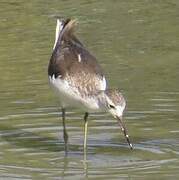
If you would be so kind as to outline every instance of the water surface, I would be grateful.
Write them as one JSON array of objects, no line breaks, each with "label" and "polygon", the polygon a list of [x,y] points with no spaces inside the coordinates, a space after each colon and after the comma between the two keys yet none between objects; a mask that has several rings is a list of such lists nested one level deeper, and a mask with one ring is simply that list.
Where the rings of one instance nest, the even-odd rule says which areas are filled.
[{"label": "water surface", "polygon": [[[179,56],[179,42],[177,36],[179,32],[179,16],[178,12],[179,2],[174,0],[153,1],[149,0],[141,1],[136,0],[132,1],[121,0],[103,1],[92,0],[88,1],[76,0],[60,1],[34,0],[28,1],[18,0],[0,1],[0,70],[1,74],[0,83],[0,179],[7,179],[128,179],[179,179],[179,128],[178,124],[179,114],[179,82],[178,60]],[[89,122],[88,148],[87,161],[83,162],[83,112],[75,109],[67,109],[67,127],[69,134],[69,153],[65,156],[62,132],[61,114],[55,97],[48,84],[47,73],[48,61],[51,55],[54,39],[56,20],[56,16],[77,18],[79,22],[77,34],[80,39],[97,58],[104,70],[110,86],[120,88],[127,100],[127,108],[125,114],[125,121],[135,148],[132,152],[129,148],[115,120],[108,113],[91,114]]]}]

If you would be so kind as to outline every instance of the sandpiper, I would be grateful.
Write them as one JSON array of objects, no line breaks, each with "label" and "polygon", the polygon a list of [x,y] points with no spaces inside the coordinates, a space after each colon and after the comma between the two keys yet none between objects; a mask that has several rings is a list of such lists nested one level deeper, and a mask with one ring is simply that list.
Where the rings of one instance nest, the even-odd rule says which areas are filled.
[{"label": "sandpiper", "polygon": [[87,136],[88,116],[89,112],[94,111],[108,111],[117,119],[121,129],[131,149],[133,148],[128,136],[127,129],[122,121],[122,117],[126,104],[125,99],[118,89],[109,89],[106,82],[106,79],[101,68],[96,59],[84,46],[74,34],[74,29],[78,21],[70,19],[64,20],[57,19],[56,32],[55,41],[52,54],[50,60],[48,68],[48,73],[50,85],[52,86],[58,96],[60,100],[60,104],[62,111],[63,132],[65,145],[67,145],[68,135],[66,130],[65,119],[65,111],[67,107],[72,106],[79,107],[83,109],[85,113],[84,118],[84,150],[86,150],[87,142]]}]

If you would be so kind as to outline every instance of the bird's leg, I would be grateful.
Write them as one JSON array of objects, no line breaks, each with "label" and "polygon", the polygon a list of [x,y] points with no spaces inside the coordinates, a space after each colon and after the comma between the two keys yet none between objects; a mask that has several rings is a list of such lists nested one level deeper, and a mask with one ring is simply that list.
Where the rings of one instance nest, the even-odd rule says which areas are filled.
[{"label": "bird's leg", "polygon": [[87,119],[89,114],[88,113],[87,111],[84,116],[84,145],[83,143],[84,147],[84,152],[86,152],[87,140],[87,132],[88,120]]},{"label": "bird's leg", "polygon": [[67,149],[68,135],[66,130],[65,119],[65,108],[62,108],[62,116],[63,130],[63,136],[65,144],[65,150],[67,150]]}]

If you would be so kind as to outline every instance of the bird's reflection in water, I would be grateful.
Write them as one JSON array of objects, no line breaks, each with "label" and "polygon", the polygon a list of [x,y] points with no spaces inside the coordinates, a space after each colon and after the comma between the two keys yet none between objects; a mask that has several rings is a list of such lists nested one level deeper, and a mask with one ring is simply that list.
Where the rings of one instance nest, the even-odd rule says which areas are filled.
[{"label": "bird's reflection in water", "polygon": [[68,166],[69,162],[68,161],[67,153],[65,150],[65,155],[63,159],[63,166],[62,173],[61,177],[64,179],[66,175],[66,173],[68,170]]},{"label": "bird's reflection in water", "polygon": [[84,173],[85,177],[88,177],[88,167],[87,154],[87,149],[84,149],[83,156],[83,165]]},{"label": "bird's reflection in water", "polygon": [[[62,177],[65,178],[65,177],[67,174],[67,173],[70,169],[69,165],[71,161],[70,158],[71,160],[71,155],[69,149],[68,150],[68,145],[66,145],[65,148],[63,162],[64,162],[63,165]],[[83,174],[85,178],[88,178],[88,163],[89,163],[87,159],[87,150],[84,150],[83,152],[83,156],[79,157],[82,158],[80,162],[82,163],[83,169]]]}]

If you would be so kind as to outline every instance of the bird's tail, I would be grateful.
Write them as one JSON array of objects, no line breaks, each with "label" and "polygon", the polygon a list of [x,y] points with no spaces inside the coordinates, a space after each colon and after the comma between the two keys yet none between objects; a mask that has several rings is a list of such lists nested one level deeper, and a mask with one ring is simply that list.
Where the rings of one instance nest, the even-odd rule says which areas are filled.
[{"label": "bird's tail", "polygon": [[72,35],[74,31],[75,26],[76,26],[77,22],[78,21],[69,19],[65,20],[61,20],[57,19],[56,31],[55,36],[55,41],[53,49],[55,49],[55,48],[61,41],[66,39],[66,40],[70,38]]}]

